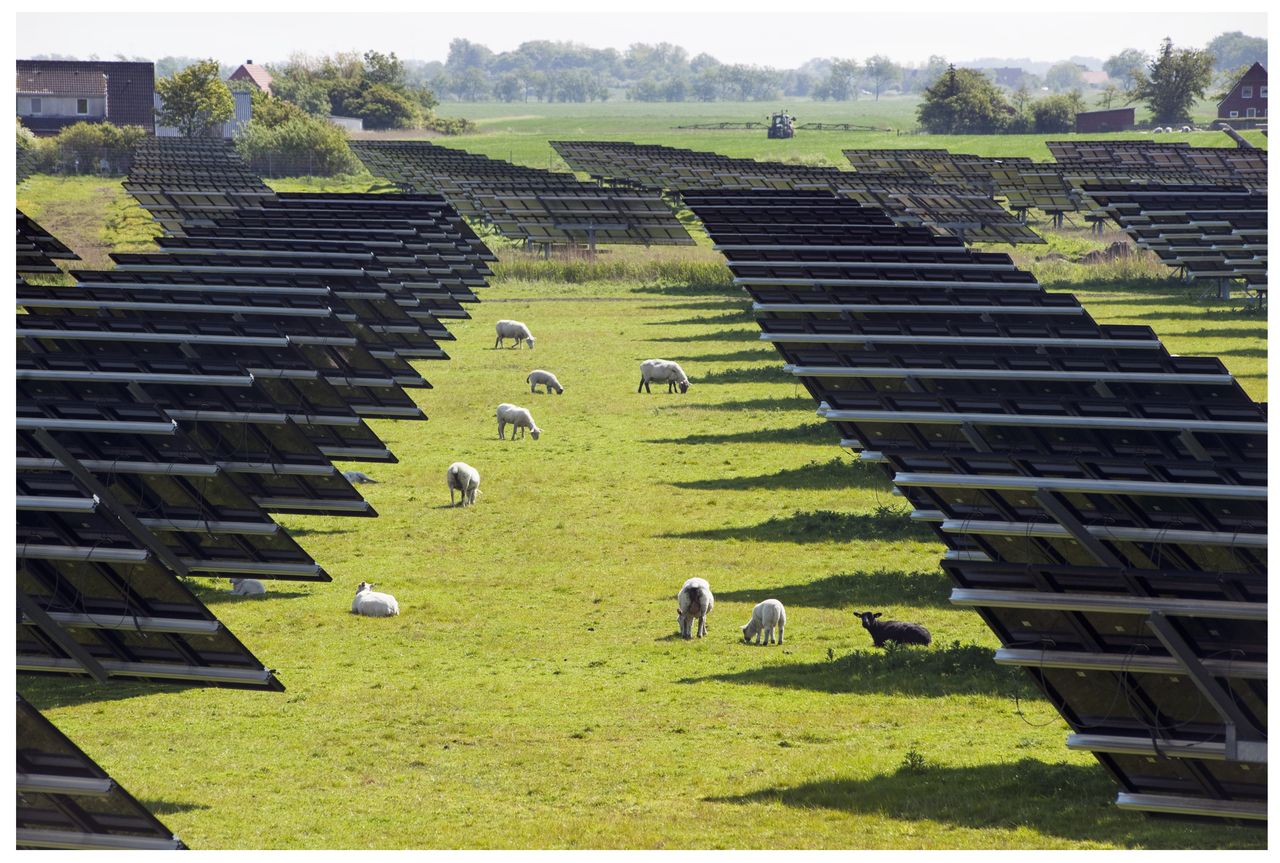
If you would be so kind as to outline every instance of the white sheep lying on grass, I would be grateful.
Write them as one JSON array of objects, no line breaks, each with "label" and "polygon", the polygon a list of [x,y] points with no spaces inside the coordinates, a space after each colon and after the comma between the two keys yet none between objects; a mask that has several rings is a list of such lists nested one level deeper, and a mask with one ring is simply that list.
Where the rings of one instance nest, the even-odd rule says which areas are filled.
[{"label": "white sheep lying on grass", "polygon": [[247,596],[266,595],[266,589],[263,583],[256,579],[230,578],[231,585],[230,592],[237,595]]},{"label": "white sheep lying on grass", "polygon": [[531,387],[531,392],[537,392],[537,386],[541,384],[545,386],[546,393],[549,394],[554,390],[557,394],[563,394],[564,388],[553,373],[545,370],[535,369],[527,376],[527,381]]},{"label": "white sheep lying on grass", "polygon": [[688,639],[692,637],[692,625],[694,620],[698,622],[697,637],[704,637],[707,631],[706,618],[714,606],[714,598],[708,583],[704,578],[694,577],[687,580],[677,596],[678,606],[677,619],[682,637]]},{"label": "white sheep lying on grass", "polygon": [[398,615],[399,611],[398,603],[392,595],[372,590],[373,584],[362,581],[358,586],[351,608],[352,613],[365,616],[382,617]]},{"label": "white sheep lying on grass", "polygon": [[528,327],[521,322],[510,320],[498,320],[495,325],[496,334],[495,349],[501,347],[505,339],[510,338],[514,340],[513,348],[519,348],[523,340],[532,351],[535,339]]},{"label": "white sheep lying on grass", "polygon": [[523,435],[526,431],[536,440],[540,437],[541,431],[536,425],[531,414],[528,410],[509,403],[498,404],[496,414],[498,422],[499,439],[505,439],[505,426],[510,423],[513,427],[512,440],[516,438],[517,431]]},{"label": "white sheep lying on grass", "polygon": [[361,471],[352,470],[343,472],[343,477],[353,484],[376,484],[379,482]]},{"label": "white sheep lying on grass", "polygon": [[651,382],[668,382],[668,393],[673,392],[678,388],[680,393],[686,393],[690,385],[689,379],[677,362],[659,359],[649,359],[641,363],[641,372],[642,376],[637,391],[651,392],[649,386]]},{"label": "white sheep lying on grass", "polygon": [[782,645],[786,616],[785,610],[782,603],[775,599],[767,599],[756,605],[753,610],[751,620],[742,629],[744,642],[749,642],[754,638],[756,644],[760,643],[762,632],[764,636],[764,645],[769,645],[773,639],[773,631],[776,625],[777,633],[777,644]]},{"label": "white sheep lying on grass", "polygon": [[461,461],[450,464],[446,474],[446,479],[450,494],[450,505],[454,506],[454,490],[460,491],[460,499],[458,505],[464,506],[474,504],[480,481],[480,473],[473,467]]}]

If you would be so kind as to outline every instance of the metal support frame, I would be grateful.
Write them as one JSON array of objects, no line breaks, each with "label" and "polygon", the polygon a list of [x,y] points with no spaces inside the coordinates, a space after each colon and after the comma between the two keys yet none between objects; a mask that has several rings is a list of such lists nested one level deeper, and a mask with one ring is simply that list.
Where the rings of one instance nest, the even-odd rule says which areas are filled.
[{"label": "metal support frame", "polygon": [[1226,758],[1232,761],[1266,762],[1266,740],[1264,734],[1239,706],[1232,696],[1206,668],[1191,646],[1164,612],[1153,610],[1146,623],[1172,657],[1183,665],[1192,681],[1223,719],[1226,726]]},{"label": "metal support frame", "polygon": [[1125,564],[1116,556],[1073,514],[1069,508],[1058,496],[1047,490],[1042,489],[1033,493],[1033,497],[1039,505],[1101,564],[1116,569],[1123,569]]},{"label": "metal support frame", "polygon": [[109,673],[89,652],[85,647],[78,642],[44,611],[36,601],[19,589],[17,593],[17,602],[19,610],[36,624],[42,632],[52,640],[90,675],[99,683],[108,683]]}]

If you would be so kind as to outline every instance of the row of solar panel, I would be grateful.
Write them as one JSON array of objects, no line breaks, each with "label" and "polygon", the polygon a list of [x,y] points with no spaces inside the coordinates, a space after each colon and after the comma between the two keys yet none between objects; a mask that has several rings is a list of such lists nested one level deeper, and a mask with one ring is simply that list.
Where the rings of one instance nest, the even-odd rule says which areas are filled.
[{"label": "row of solar panel", "polygon": [[[148,175],[149,192],[137,196],[177,228],[157,241],[161,252],[112,255],[114,269],[70,271],[73,285],[18,282],[17,456],[19,592],[18,669],[30,673],[281,690],[280,680],[219,622],[181,575],[326,581],[331,578],[271,517],[275,512],[370,516],[375,513],[334,465],[333,460],[389,462],[396,458],[365,422],[369,418],[426,419],[406,389],[428,387],[411,361],[446,357],[440,343],[452,338],[442,321],[461,317],[490,272],[492,256],[462,219],[438,196],[259,195],[243,209],[194,186],[245,173],[231,149],[202,142],[154,146],[136,161]],[[179,843],[96,768],[66,760],[72,774],[18,781],[20,843],[25,847],[172,847]],[[51,258],[75,255],[19,213],[19,272],[54,272]],[[43,758],[47,741],[19,739],[19,757]],[[170,164],[183,159],[202,165],[199,173]]]},{"label": "row of solar panel", "polygon": [[907,175],[885,175],[873,171],[853,173],[830,168],[755,161],[656,145],[638,145],[622,142],[552,141],[552,145],[574,169],[604,180],[623,179],[637,185],[679,192],[704,189],[730,189],[829,190],[888,212],[899,225],[926,225],[939,232],[970,241],[1018,243],[1043,243],[1043,239],[995,201],[989,188],[957,176],[943,181],[922,173]]},{"label": "row of solar panel", "polygon": [[685,194],[686,201],[726,257],[737,282],[750,294],[761,331],[850,446],[884,467],[896,486],[949,549],[942,564],[956,585],[952,602],[975,608],[1003,643],[995,661],[1024,668],[1072,728],[1068,746],[1093,752],[1121,785],[1120,805],[1155,811],[1252,819],[1265,817],[1266,591],[1266,416],[1216,358],[1171,356],[1147,327],[1098,325],[1071,295],[1047,293],[1005,255],[975,252],[918,228],[897,227],[880,211],[822,193],[717,191]]},{"label": "row of solar panel", "polygon": [[571,175],[528,168],[424,142],[353,142],[353,150],[371,171],[409,189],[420,189],[444,194],[463,214],[490,225],[507,237],[538,245],[617,243],[655,245],[692,244],[692,239],[659,195],[636,190],[608,189],[579,181]]}]

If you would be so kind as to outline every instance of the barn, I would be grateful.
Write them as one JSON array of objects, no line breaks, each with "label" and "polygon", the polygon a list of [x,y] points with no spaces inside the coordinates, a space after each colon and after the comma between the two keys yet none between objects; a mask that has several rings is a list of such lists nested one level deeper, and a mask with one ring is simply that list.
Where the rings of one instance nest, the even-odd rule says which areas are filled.
[{"label": "barn", "polygon": [[1130,107],[1076,113],[1075,118],[1075,133],[1093,133],[1122,131],[1132,129],[1135,124],[1135,109]]},{"label": "barn", "polygon": [[1235,84],[1218,106],[1218,120],[1241,120],[1250,119],[1261,120],[1267,118],[1267,71],[1261,64],[1255,62]]}]

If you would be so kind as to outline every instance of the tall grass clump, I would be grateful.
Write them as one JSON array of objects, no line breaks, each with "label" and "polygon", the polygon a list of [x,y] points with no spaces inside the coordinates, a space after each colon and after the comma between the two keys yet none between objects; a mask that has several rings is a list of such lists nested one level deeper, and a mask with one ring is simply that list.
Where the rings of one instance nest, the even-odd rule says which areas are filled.
[{"label": "tall grass clump", "polygon": [[507,281],[550,281],[560,283],[580,283],[606,281],[625,281],[646,284],[675,284],[692,287],[727,290],[732,287],[732,275],[720,255],[709,256],[690,254],[662,254],[650,249],[646,255],[616,254],[592,254],[580,252],[558,252],[548,259],[531,251],[511,250],[501,254],[501,260],[493,265],[495,286]]}]

